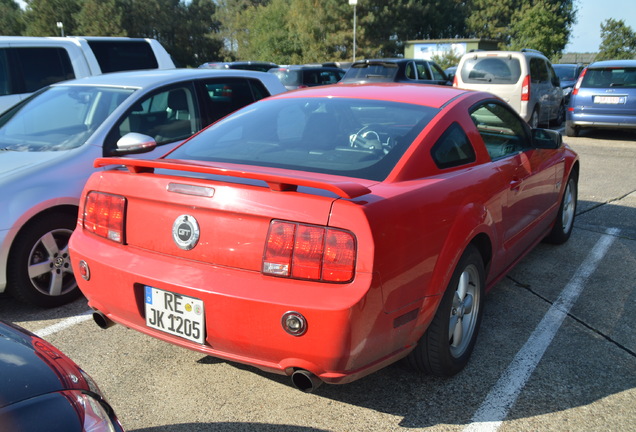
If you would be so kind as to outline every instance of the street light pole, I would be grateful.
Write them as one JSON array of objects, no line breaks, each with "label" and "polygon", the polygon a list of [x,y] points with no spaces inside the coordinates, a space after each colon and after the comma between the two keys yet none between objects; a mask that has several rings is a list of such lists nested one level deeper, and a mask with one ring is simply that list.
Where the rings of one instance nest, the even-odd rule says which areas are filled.
[{"label": "street light pole", "polygon": [[353,62],[355,62],[356,58],[356,10],[357,0],[349,0],[349,4],[354,6],[353,7]]},{"label": "street light pole", "polygon": [[57,22],[57,27],[60,29],[61,35],[63,38],[64,36],[63,22]]}]

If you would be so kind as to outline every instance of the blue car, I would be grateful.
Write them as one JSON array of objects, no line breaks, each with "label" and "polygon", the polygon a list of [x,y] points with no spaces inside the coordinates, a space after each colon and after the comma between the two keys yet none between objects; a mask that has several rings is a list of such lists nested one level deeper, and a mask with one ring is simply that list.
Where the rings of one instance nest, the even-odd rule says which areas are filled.
[{"label": "blue car", "polygon": [[636,129],[636,60],[612,60],[593,63],[583,71],[572,92],[566,118],[565,132],[567,136],[577,136],[582,129],[602,128],[609,129]]}]

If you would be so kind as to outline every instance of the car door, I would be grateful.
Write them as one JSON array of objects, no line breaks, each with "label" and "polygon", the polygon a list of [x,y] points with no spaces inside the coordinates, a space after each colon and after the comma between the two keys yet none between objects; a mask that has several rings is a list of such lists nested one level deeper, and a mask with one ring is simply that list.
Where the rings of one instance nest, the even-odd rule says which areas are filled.
[{"label": "car door", "polygon": [[524,121],[508,107],[498,102],[493,101],[480,104],[471,110],[471,116],[482,138],[493,163],[498,171],[505,188],[506,199],[502,209],[498,232],[505,251],[505,264],[508,265],[518,258],[537,238],[547,227],[550,222],[547,216],[557,200],[556,169],[551,160],[546,159],[547,151],[533,148],[530,130]]}]

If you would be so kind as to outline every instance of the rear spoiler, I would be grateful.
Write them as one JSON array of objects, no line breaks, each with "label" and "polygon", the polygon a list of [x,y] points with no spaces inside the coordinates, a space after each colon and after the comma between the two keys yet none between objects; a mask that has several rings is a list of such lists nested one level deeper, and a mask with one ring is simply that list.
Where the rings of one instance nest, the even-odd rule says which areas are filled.
[{"label": "rear spoiler", "polygon": [[123,165],[132,173],[150,173],[157,169],[164,169],[208,174],[260,180],[265,181],[270,189],[276,191],[296,191],[299,186],[307,187],[330,191],[343,198],[352,199],[365,195],[371,192],[366,186],[353,182],[336,182],[322,181],[311,178],[291,176],[256,170],[245,170],[229,167],[221,167],[195,163],[191,161],[179,160],[150,160],[108,157],[110,158],[97,158],[94,162],[94,167],[98,168],[110,165]]}]

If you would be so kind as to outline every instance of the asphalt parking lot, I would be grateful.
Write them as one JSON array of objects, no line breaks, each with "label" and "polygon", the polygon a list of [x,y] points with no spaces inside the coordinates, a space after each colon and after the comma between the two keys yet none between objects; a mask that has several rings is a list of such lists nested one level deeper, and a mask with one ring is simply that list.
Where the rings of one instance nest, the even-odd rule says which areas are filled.
[{"label": "asphalt parking lot", "polygon": [[485,314],[475,352],[466,370],[449,380],[418,375],[398,363],[351,384],[339,386],[324,385],[311,395],[292,388],[289,378],[260,372],[256,369],[211,358],[155,340],[119,326],[103,331],[88,319],[85,299],[50,311],[23,305],[8,298],[0,298],[0,318],[16,323],[44,337],[66,353],[94,377],[114,407],[125,429],[138,432],[247,431],[319,432],[324,431],[626,431],[636,429],[636,324],[631,314],[636,308],[636,132],[588,132],[577,138],[564,138],[582,157],[577,217],[571,241],[562,246],[539,245],[487,296]]}]

